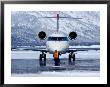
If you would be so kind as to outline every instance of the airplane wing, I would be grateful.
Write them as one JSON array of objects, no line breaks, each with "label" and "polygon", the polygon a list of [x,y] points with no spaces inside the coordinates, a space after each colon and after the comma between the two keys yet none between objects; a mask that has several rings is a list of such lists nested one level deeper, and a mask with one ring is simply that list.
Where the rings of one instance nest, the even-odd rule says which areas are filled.
[{"label": "airplane wing", "polygon": [[95,51],[100,50],[100,48],[70,48],[65,52],[69,52],[67,53],[71,52],[84,51],[95,50],[97,50]]},{"label": "airplane wing", "polygon": [[30,51],[28,50],[33,51],[39,51],[43,52],[47,52],[49,51],[45,48],[47,47],[20,47],[18,48],[13,48],[10,50],[14,51],[12,50],[17,51],[25,51],[23,50]]},{"label": "airplane wing", "polygon": [[[25,50],[38,51],[47,53],[49,51],[45,48],[47,47],[21,47],[17,48],[13,48],[10,50],[14,51],[12,50],[17,51],[23,51]],[[96,50],[100,50],[100,48],[90,48],[76,47],[72,47],[74,48],[69,48],[65,51],[68,53],[72,52],[83,51]]]}]

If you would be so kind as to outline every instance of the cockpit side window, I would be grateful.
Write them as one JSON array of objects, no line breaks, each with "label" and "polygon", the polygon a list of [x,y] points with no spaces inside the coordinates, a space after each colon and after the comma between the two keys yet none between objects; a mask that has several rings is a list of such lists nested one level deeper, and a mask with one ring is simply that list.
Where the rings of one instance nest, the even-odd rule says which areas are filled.
[{"label": "cockpit side window", "polygon": [[48,37],[48,41],[68,41],[68,38],[66,37]]}]

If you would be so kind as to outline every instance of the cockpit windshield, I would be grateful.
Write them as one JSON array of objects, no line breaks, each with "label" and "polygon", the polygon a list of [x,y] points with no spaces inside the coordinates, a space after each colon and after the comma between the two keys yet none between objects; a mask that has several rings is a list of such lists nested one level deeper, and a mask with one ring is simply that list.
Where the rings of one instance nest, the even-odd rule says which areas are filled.
[{"label": "cockpit windshield", "polygon": [[48,37],[48,41],[68,41],[68,38],[66,37]]}]

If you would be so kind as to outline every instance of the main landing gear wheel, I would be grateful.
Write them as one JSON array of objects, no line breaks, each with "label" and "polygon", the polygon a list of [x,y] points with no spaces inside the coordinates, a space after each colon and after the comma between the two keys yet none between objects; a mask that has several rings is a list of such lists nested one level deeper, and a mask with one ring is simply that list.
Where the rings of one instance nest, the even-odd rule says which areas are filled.
[{"label": "main landing gear wheel", "polygon": [[41,54],[40,55],[39,62],[40,66],[46,66],[46,55],[47,54],[43,53]]},{"label": "main landing gear wheel", "polygon": [[72,58],[74,62],[75,60],[75,54],[74,53],[70,53],[69,56],[69,62],[71,62]]}]

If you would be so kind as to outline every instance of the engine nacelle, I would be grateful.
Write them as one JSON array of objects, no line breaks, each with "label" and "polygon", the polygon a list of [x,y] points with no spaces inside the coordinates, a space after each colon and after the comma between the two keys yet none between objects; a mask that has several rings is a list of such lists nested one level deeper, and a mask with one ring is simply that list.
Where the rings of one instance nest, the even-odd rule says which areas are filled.
[{"label": "engine nacelle", "polygon": [[77,35],[77,33],[73,31],[74,32],[70,32],[69,35],[69,39],[71,40],[76,39]]},{"label": "engine nacelle", "polygon": [[42,40],[46,39],[46,33],[43,31],[42,31],[38,33],[38,37]]}]

